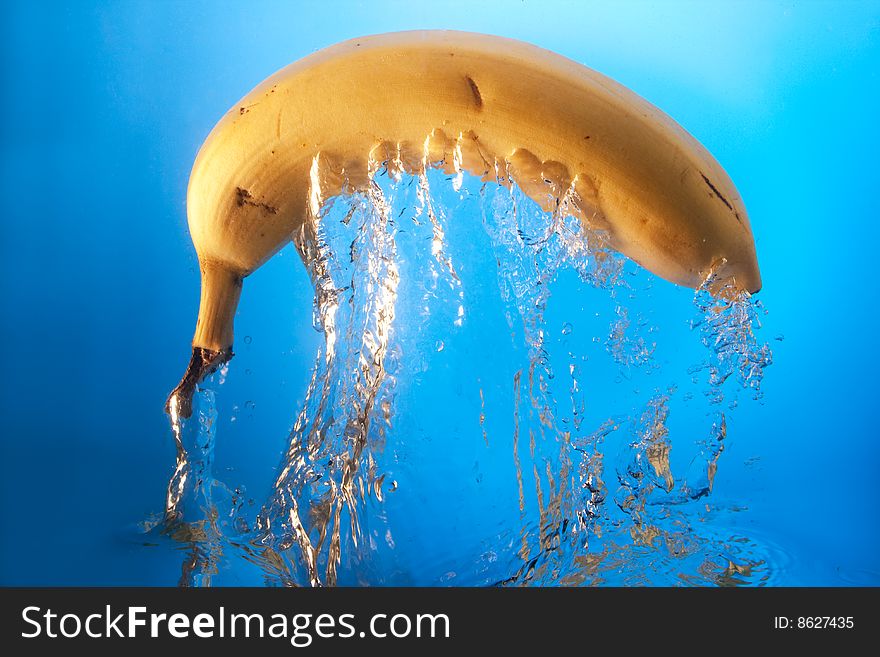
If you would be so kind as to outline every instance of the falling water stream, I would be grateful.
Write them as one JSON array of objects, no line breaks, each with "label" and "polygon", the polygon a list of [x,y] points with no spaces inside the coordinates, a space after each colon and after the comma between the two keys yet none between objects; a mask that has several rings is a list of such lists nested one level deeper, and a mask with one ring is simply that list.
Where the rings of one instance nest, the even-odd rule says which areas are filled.
[{"label": "falling water stream", "polygon": [[[191,419],[184,420],[171,408],[171,426],[178,453],[163,516],[147,528],[186,548],[180,584],[209,585],[239,559],[259,568],[265,584],[303,586],[393,584],[459,585],[762,584],[773,581],[771,549],[748,537],[725,529],[723,518],[737,509],[713,503],[715,475],[723,466],[730,419],[743,405],[761,403],[761,381],[772,354],[756,335],[763,309],[749,294],[711,275],[693,297],[689,316],[672,317],[663,307],[652,317],[652,289],[673,287],[608,248],[601,232],[585,231],[570,213],[568,194],[561,194],[553,212],[545,212],[514,185],[487,183],[460,172],[450,175],[434,168],[412,176],[376,165],[368,190],[326,199],[315,196],[313,221],[295,240],[315,289],[314,326],[323,336],[302,406],[291,410],[293,425],[274,484],[261,504],[248,505],[242,492],[213,474],[214,440],[222,440],[215,399],[226,376],[235,376],[235,361],[199,386]],[[703,343],[703,359],[685,364],[664,341],[668,321],[684,329],[684,339]]]}]

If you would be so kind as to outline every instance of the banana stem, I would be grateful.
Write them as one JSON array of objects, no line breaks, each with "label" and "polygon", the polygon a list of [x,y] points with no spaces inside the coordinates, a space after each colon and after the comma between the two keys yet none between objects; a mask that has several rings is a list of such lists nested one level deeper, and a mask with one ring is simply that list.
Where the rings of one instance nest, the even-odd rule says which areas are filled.
[{"label": "banana stem", "polygon": [[192,347],[217,352],[231,349],[233,341],[233,322],[242,287],[242,276],[221,265],[210,263],[201,265],[201,299],[197,323]]},{"label": "banana stem", "polygon": [[188,418],[192,412],[192,399],[197,385],[224,363],[232,358],[233,322],[242,287],[242,275],[214,263],[201,265],[201,299],[191,358],[183,378],[170,394],[165,404],[165,412],[172,416],[175,412],[179,417]]}]

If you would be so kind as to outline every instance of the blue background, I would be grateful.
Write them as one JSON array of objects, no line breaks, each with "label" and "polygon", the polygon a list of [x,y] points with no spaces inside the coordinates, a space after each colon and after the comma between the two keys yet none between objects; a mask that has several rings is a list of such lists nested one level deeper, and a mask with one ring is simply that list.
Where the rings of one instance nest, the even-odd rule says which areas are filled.
[{"label": "blue background", "polygon": [[[748,523],[786,551],[782,584],[880,584],[876,558],[880,543],[876,382],[878,368],[875,266],[879,211],[880,4],[873,2],[594,3],[590,2],[374,2],[209,2],[7,3],[2,24],[2,178],[5,191],[0,233],[3,373],[0,391],[0,585],[173,584],[179,573],[179,559],[149,554],[137,543],[136,523],[161,509],[175,454],[161,405],[187,362],[198,297],[198,267],[186,230],[185,194],[189,168],[202,141],[220,115],[264,76],[321,47],[358,35],[405,29],[440,27],[506,35],[551,49],[615,78],[667,112],[706,145],[734,178],[750,212],[764,280],[765,339],[783,335],[764,383],[765,402],[744,408],[730,441],[735,455],[720,469],[716,487],[748,506]],[[230,439],[217,443],[217,470],[229,468],[256,493],[268,486],[320,337],[311,329],[311,291],[305,273],[287,252],[249,279],[236,328],[253,339],[232,370],[237,400],[259,400]],[[750,455],[760,455],[760,468],[744,465]]]}]

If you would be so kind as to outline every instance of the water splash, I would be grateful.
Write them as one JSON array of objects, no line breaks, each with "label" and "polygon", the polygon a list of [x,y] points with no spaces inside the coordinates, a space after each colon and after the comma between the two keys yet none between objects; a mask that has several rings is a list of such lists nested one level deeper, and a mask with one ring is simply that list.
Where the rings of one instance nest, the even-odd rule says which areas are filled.
[{"label": "water splash", "polygon": [[701,316],[692,321],[692,327],[699,329],[702,342],[709,352],[709,358],[702,367],[708,369],[712,403],[721,403],[724,398],[722,387],[729,377],[734,376],[741,387],[752,389],[755,400],[763,397],[760,388],[765,369],[772,363],[772,353],[768,343],[759,343],[754,332],[761,328],[760,315],[763,310],[760,300],[752,302],[750,293],[736,286],[735,280],[719,278],[715,272],[711,272],[702,286],[697,290],[694,303]]},{"label": "water splash", "polygon": [[[655,357],[663,336],[638,302],[654,278],[610,249],[601,230],[585,230],[574,216],[575,186],[549,189],[549,213],[511,183],[507,171],[495,171],[495,180],[480,181],[463,173],[454,158],[447,170],[428,167],[410,176],[391,160],[371,161],[369,186],[324,199],[327,176],[340,176],[317,157],[312,170],[311,219],[294,238],[315,289],[314,327],[324,336],[271,493],[258,511],[248,510],[241,493],[218,482],[211,472],[217,422],[213,386],[221,384],[225,371],[200,386],[192,419],[170,418],[179,453],[160,530],[188,549],[181,584],[208,585],[223,574],[218,565],[240,559],[256,567],[267,585],[452,584],[763,584],[773,577],[762,547],[739,535],[709,533],[731,511],[708,504],[727,436],[727,415],[734,412],[740,388],[760,399],[763,374],[772,357],[768,346],[758,341],[760,306],[732,282],[710,275],[693,300],[696,317],[691,323],[708,355],[684,373],[703,385],[709,424],[700,434],[680,436],[669,427],[677,403],[693,403],[674,385],[659,382],[670,368]],[[564,299],[582,296],[592,315],[568,310],[556,325],[553,293],[562,288]],[[617,387],[616,406],[605,399],[611,378]],[[487,333],[496,337],[493,352],[484,352]],[[691,458],[677,464],[678,452]]]},{"label": "water splash", "polygon": [[171,426],[177,452],[176,466],[167,488],[164,516],[150,523],[144,528],[167,536],[187,549],[179,582],[180,586],[209,586],[224,555],[224,546],[229,539],[248,529],[243,514],[243,490],[231,490],[214,476],[213,469],[217,416],[214,387],[223,381],[227,371],[225,367],[201,385],[193,402],[193,415],[186,420],[179,414],[179,400],[176,395],[171,397],[170,410]]},{"label": "water splash", "polygon": [[[281,554],[294,547],[298,556],[289,560],[291,569],[312,585],[338,584],[338,569],[344,553],[366,565],[373,550],[364,538],[367,497],[382,501],[384,478],[377,472],[371,449],[379,442],[391,418],[389,412],[393,378],[386,369],[390,330],[394,319],[398,277],[394,239],[395,223],[381,188],[375,183],[367,194],[357,194],[338,201],[337,206],[346,205],[342,221],[326,221],[328,215],[318,214],[310,238],[302,244],[316,291],[316,328],[325,334],[325,348],[318,357],[304,403],[294,425],[289,446],[271,498],[256,522],[261,544],[270,545]],[[385,416],[375,423],[374,410]],[[344,243],[349,246],[343,252],[335,247]]]}]

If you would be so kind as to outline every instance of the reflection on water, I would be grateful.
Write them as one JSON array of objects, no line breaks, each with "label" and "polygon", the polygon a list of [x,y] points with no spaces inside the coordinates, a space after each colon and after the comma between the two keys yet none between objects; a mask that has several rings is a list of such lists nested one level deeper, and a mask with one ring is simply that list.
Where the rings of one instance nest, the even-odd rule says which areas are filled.
[{"label": "reflection on water", "polygon": [[[730,281],[710,275],[694,299],[689,338],[705,345],[703,363],[676,363],[661,357],[663,333],[635,300],[653,286],[668,286],[607,248],[602,232],[585,232],[570,212],[570,191],[557,196],[553,212],[545,212],[515,186],[481,182],[458,171],[452,177],[434,169],[406,176],[374,163],[369,191],[328,199],[321,197],[321,170],[317,159],[312,174],[313,220],[295,240],[315,288],[314,326],[324,337],[302,407],[290,414],[296,418],[274,486],[261,505],[215,478],[211,468],[217,428],[215,394],[227,373],[221,370],[199,388],[190,420],[170,415],[179,454],[163,517],[148,527],[185,549],[181,585],[223,583],[224,568],[251,568],[268,585],[584,585],[611,584],[762,585],[774,579],[774,550],[737,533],[719,530],[737,510],[712,504],[713,488],[728,437],[728,421],[740,402],[760,403],[762,377],[771,360],[770,348],[756,337],[762,308]],[[576,292],[586,308],[552,309],[553,292],[561,285]],[[683,429],[670,424],[678,415],[687,418]]]}]

